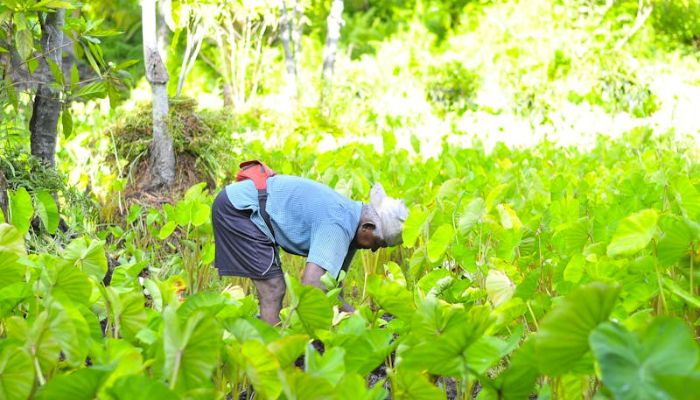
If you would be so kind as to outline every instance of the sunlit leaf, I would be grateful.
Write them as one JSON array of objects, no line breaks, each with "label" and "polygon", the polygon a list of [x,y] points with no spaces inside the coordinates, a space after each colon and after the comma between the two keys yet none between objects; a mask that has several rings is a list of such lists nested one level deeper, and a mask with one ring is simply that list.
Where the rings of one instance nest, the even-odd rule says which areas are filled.
[{"label": "sunlit leaf", "polygon": [[486,277],[485,286],[488,296],[494,306],[497,307],[511,298],[515,291],[515,286],[504,272],[496,269],[490,269]]},{"label": "sunlit leaf", "polygon": [[79,268],[89,276],[97,281],[102,281],[108,269],[104,246],[105,242],[100,240],[90,239],[86,236],[81,238],[73,240],[66,248],[64,254],[64,259]]},{"label": "sunlit leaf", "polygon": [[611,257],[631,255],[645,248],[652,238],[655,232],[658,218],[656,210],[651,209],[647,209],[631,215],[621,221],[610,243],[607,248],[607,254]]},{"label": "sunlit leaf", "polygon": [[58,209],[56,202],[50,192],[46,191],[41,191],[36,194],[37,205],[36,212],[47,230],[50,234],[54,234],[58,227],[60,220]]},{"label": "sunlit leaf", "polygon": [[243,367],[246,375],[251,382],[255,390],[263,398],[277,398],[282,391],[282,385],[278,376],[279,363],[272,353],[263,344],[258,341],[247,341],[241,346],[240,353],[244,362]]},{"label": "sunlit leaf", "polygon": [[403,247],[412,248],[422,231],[424,225],[428,216],[428,213],[417,207],[412,207],[405,222],[402,234],[403,242]]},{"label": "sunlit leaf", "polygon": [[452,225],[448,224],[444,224],[437,228],[437,229],[430,238],[427,248],[428,259],[432,262],[440,261],[447,249],[454,239],[454,231]]},{"label": "sunlit leaf", "polygon": [[385,310],[400,319],[407,321],[411,319],[415,311],[415,306],[412,295],[408,290],[396,283],[381,278],[375,275],[370,275],[367,280],[367,291],[372,298]]},{"label": "sunlit leaf", "polygon": [[28,29],[20,29],[15,32],[15,45],[18,53],[22,60],[26,60],[32,53],[34,49],[34,40],[32,32]]},{"label": "sunlit leaf", "polygon": [[486,214],[486,208],[484,199],[478,197],[474,199],[466,206],[461,215],[458,222],[458,229],[461,234],[467,234],[471,230],[473,226],[481,221]]},{"label": "sunlit leaf", "polygon": [[32,360],[28,353],[22,348],[10,343],[5,343],[4,346],[0,346],[0,397],[9,400],[23,400],[28,398],[34,385],[34,368],[32,364]]},{"label": "sunlit leaf", "polygon": [[26,233],[29,229],[31,219],[34,213],[34,210],[31,197],[24,187],[21,187],[15,191],[10,193],[9,198],[9,206],[11,222],[21,233]]}]

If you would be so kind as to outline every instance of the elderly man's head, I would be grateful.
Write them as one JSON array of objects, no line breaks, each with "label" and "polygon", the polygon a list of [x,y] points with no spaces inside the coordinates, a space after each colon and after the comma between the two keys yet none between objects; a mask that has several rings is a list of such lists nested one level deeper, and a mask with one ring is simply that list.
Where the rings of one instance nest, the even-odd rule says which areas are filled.
[{"label": "elderly man's head", "polygon": [[355,238],[354,243],[357,248],[364,249],[371,249],[374,251],[381,247],[386,247],[398,245],[402,242],[402,238],[403,224],[408,215],[408,211],[403,201],[391,198],[387,196],[381,184],[377,183],[372,188],[370,192],[370,203],[363,206],[361,218]]}]

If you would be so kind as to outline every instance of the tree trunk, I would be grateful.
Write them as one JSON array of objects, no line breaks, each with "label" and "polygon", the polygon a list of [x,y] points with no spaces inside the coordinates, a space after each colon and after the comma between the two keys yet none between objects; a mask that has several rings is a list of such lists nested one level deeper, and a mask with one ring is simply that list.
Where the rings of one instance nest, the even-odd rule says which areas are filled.
[{"label": "tree trunk", "polygon": [[225,83],[223,85],[223,94],[224,108],[231,109],[229,108],[234,108],[234,98],[233,87],[231,84]]},{"label": "tree trunk", "polygon": [[143,46],[146,76],[152,87],[153,137],[151,148],[149,171],[151,179],[146,189],[156,189],[169,186],[175,181],[175,158],[172,139],[167,128],[168,104],[167,84],[169,77],[158,50],[156,31],[156,15],[155,0],[142,0],[142,14]]},{"label": "tree trunk", "polygon": [[295,64],[295,68],[297,80],[301,73],[301,57],[302,53],[301,42],[302,30],[303,22],[302,22],[304,14],[303,13],[303,9],[300,0],[295,0],[295,20],[293,24],[292,41],[295,46],[294,56]]},{"label": "tree trunk", "polygon": [[281,36],[285,57],[285,62],[288,80],[287,83],[292,98],[296,99],[298,94],[296,81],[297,75],[295,56],[292,52],[292,47],[290,41],[290,31],[291,26],[286,7],[286,0],[280,0],[279,3],[280,14]]},{"label": "tree trunk", "polygon": [[0,211],[5,219],[0,219],[0,223],[5,222],[9,223],[9,213],[8,215],[9,200],[7,192],[8,188],[7,182],[3,171],[0,169]]},{"label": "tree trunk", "polygon": [[159,54],[164,64],[167,65],[167,50],[169,41],[168,38],[169,33],[168,20],[172,20],[171,15],[171,0],[157,0],[157,19],[156,23],[157,29],[157,43]]},{"label": "tree trunk", "polygon": [[343,0],[333,0],[327,22],[327,36],[324,48],[323,57],[322,89],[321,94],[321,106],[323,106],[326,98],[330,95],[334,65],[340,36],[340,30],[343,23],[342,14],[344,6]]},{"label": "tree trunk", "polygon": [[[60,97],[61,91],[51,86],[50,78],[46,78],[39,84],[34,98],[33,111],[29,126],[31,134],[30,135],[31,153],[51,167],[55,167],[55,156],[57,136],[57,126],[61,108],[61,101]],[[42,33],[41,43],[43,54],[41,61],[41,70],[38,76],[53,77],[49,70],[48,60],[53,61],[58,67],[62,65],[63,30],[65,9],[58,9],[54,12],[46,14],[45,20],[41,24]]]}]

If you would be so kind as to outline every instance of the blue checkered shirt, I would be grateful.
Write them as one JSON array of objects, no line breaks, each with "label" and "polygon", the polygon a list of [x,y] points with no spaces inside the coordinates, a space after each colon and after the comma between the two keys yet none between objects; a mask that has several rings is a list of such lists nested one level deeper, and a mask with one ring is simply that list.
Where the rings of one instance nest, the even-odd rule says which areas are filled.
[{"label": "blue checkered shirt", "polygon": [[267,179],[267,188],[268,196],[266,209],[270,217],[274,232],[274,238],[259,211],[257,191],[252,181],[248,180],[231,184],[226,187],[227,196],[235,208],[242,210],[252,210],[251,219],[265,235],[287,252],[307,257],[307,262],[315,263],[337,278],[341,268],[348,268],[356,250],[351,244],[359,224],[362,206],[362,202],[352,201],[327,186],[311,180],[294,176],[278,175]]}]

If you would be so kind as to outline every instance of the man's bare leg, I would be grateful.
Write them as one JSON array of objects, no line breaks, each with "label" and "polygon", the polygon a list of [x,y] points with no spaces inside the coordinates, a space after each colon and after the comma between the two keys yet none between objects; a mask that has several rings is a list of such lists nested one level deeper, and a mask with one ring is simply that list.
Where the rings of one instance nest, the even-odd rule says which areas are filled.
[{"label": "man's bare leg", "polygon": [[280,322],[279,314],[282,306],[282,301],[284,297],[286,289],[285,281],[283,276],[279,276],[266,280],[254,280],[258,294],[258,297],[260,305],[260,311],[261,319],[273,326]]}]

